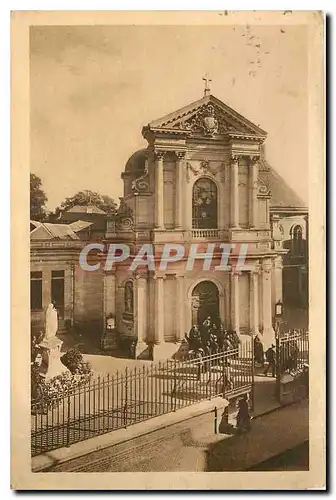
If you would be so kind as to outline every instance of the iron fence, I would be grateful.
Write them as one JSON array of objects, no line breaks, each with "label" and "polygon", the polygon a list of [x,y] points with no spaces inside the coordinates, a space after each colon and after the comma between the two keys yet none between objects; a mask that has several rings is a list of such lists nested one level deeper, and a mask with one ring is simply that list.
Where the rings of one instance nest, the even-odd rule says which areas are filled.
[{"label": "iron fence", "polygon": [[33,456],[54,449],[69,446],[74,443],[102,434],[126,427],[153,417],[174,411],[197,402],[219,396],[229,398],[251,391],[253,383],[253,349],[252,342],[240,346],[236,349],[203,356],[188,357],[180,361],[170,359],[164,362],[138,367],[102,377],[98,376],[84,385],[46,399],[32,401],[32,416],[31,451]]},{"label": "iron fence", "polygon": [[304,366],[309,364],[309,336],[307,331],[303,330],[295,330],[285,333],[281,333],[277,336],[276,341],[277,363],[277,372],[279,376],[283,375],[286,371],[293,371],[302,370]]},{"label": "iron fence", "polygon": [[[295,330],[285,333],[278,332],[276,339],[276,397],[281,403],[282,399],[281,382],[285,373],[289,373],[294,376],[293,380],[304,380],[307,387],[308,387],[309,350],[309,335],[307,331],[303,330]],[[292,386],[291,391],[294,398],[295,389]]]}]

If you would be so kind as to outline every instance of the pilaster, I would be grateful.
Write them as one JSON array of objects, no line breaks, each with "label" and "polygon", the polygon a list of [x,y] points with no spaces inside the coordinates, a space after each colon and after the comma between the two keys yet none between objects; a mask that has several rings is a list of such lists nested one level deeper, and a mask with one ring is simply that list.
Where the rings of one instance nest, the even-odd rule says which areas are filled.
[{"label": "pilaster", "polygon": [[262,342],[263,342],[265,348],[269,348],[272,343],[275,343],[275,335],[272,323],[272,279],[271,275],[272,267],[272,259],[264,259],[262,265],[262,298],[263,320]]},{"label": "pilaster", "polygon": [[181,152],[177,151],[176,153],[176,179],[175,202],[175,229],[182,229],[183,223],[183,201],[184,197],[185,163],[185,152]]},{"label": "pilaster", "polygon": [[163,159],[165,155],[165,151],[156,151],[155,154],[156,165],[155,172],[155,196],[156,218],[155,225],[157,229],[164,229],[164,188],[163,165]]},{"label": "pilaster", "polygon": [[257,197],[258,189],[258,180],[259,158],[256,156],[250,156],[249,159],[249,217],[250,227],[253,228],[258,226],[258,207],[257,203],[258,203]]},{"label": "pilaster", "polygon": [[250,305],[250,329],[253,335],[259,335],[259,287],[258,283],[259,277],[259,269],[255,268],[249,272]]},{"label": "pilaster", "polygon": [[240,324],[239,311],[240,307],[239,298],[239,275],[242,273],[235,271],[231,271],[231,322],[232,328],[238,335],[240,331]]},{"label": "pilaster", "polygon": [[231,192],[231,222],[230,224],[231,228],[239,228],[239,192],[238,188],[239,184],[239,156],[235,155],[232,155],[231,162],[231,184],[230,188]]},{"label": "pilaster", "polygon": [[186,302],[185,298],[186,294],[185,287],[185,277],[182,275],[176,277],[176,296],[177,328],[177,337],[176,335],[178,341],[182,341],[185,336],[185,312]]},{"label": "pilaster", "polygon": [[153,277],[155,285],[155,334],[154,343],[157,344],[164,342],[164,282],[164,277],[157,275]]}]

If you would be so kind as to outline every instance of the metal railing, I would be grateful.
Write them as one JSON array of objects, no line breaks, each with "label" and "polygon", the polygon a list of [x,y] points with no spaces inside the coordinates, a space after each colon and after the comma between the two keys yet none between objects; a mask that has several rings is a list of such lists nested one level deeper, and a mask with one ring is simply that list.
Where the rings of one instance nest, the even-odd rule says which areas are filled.
[{"label": "metal railing", "polygon": [[31,402],[32,415],[31,452],[33,456],[54,449],[64,447],[83,440],[118,429],[125,428],[136,423],[173,411],[200,401],[220,396],[228,398],[251,391],[253,382],[253,354],[251,345],[245,344],[237,349],[215,353],[208,356],[195,355],[179,361],[170,359],[164,362],[140,367],[97,378],[82,386],[46,399]]},{"label": "metal railing", "polygon": [[[305,384],[309,384],[308,380],[309,358],[309,335],[307,331],[303,330],[295,330],[285,333],[278,332],[276,339],[276,396],[281,403],[281,382],[286,373],[291,374],[297,380],[305,381]],[[293,387],[291,390],[294,398],[295,391]]]},{"label": "metal railing", "polygon": [[295,330],[285,333],[279,333],[276,339],[277,365],[278,367],[277,371],[279,376],[283,375],[287,371],[291,371],[302,370],[304,366],[309,363],[309,336],[307,331],[303,330]]}]

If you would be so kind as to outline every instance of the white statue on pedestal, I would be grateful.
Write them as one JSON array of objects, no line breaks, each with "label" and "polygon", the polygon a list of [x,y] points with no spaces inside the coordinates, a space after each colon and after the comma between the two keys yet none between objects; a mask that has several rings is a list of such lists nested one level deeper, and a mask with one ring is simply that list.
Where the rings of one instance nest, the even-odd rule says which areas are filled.
[{"label": "white statue on pedestal", "polygon": [[53,338],[55,338],[57,332],[58,326],[58,320],[57,311],[54,306],[53,303],[50,303],[46,311],[46,330],[44,340],[49,340]]},{"label": "white statue on pedestal", "polygon": [[47,367],[47,370],[45,374],[46,379],[52,378],[64,372],[70,371],[63,365],[60,359],[62,342],[56,335],[58,327],[58,321],[57,310],[51,302],[46,311],[46,326],[44,338],[40,345],[43,351],[42,357]]}]

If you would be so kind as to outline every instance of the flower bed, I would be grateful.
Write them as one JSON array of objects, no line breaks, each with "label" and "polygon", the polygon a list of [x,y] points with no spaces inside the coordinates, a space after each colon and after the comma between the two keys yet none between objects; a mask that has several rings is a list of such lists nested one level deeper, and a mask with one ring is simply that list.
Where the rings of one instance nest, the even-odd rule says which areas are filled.
[{"label": "flower bed", "polygon": [[82,353],[76,348],[72,348],[63,355],[61,359],[62,362],[68,370],[50,379],[46,379],[40,372],[40,368],[36,363],[32,363],[31,368],[31,396],[33,413],[43,413],[57,404],[59,400],[71,394],[81,386],[86,384],[91,379],[93,372],[90,364],[84,361]]}]

